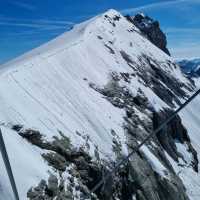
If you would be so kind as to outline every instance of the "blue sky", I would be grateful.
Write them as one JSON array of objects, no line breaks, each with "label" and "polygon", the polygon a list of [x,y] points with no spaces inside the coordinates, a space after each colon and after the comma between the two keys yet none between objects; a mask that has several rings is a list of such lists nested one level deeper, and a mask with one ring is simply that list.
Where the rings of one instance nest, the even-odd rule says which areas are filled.
[{"label": "blue sky", "polygon": [[111,8],[116,9],[124,14],[134,14],[138,12],[143,12],[160,21],[162,28],[167,35],[169,48],[175,58],[187,58],[200,57],[200,0],[164,0],[160,1],[156,0],[56,0],[0,0],[0,63],[3,63],[22,54],[27,51],[32,49],[50,40],[69,29],[75,24],[80,22],[105,11]]}]

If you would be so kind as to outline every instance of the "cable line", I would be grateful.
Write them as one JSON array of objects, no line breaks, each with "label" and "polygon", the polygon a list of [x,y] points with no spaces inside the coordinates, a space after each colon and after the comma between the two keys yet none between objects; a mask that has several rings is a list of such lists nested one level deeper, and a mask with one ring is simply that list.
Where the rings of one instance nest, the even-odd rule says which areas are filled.
[{"label": "cable line", "polygon": [[11,185],[12,189],[14,194],[15,200],[19,200],[19,197],[15,181],[12,170],[9,159],[6,148],[3,137],[1,130],[0,128],[0,149],[3,159],[4,163],[6,167],[6,169]]}]

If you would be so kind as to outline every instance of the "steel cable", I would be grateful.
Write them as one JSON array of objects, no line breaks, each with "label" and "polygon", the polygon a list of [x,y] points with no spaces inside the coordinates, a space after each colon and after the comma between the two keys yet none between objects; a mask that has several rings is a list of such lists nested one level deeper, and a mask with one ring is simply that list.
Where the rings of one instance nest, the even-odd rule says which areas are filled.
[{"label": "steel cable", "polygon": [[9,159],[6,148],[3,137],[1,130],[0,128],[0,148],[3,159],[6,169],[11,185],[15,199],[15,200],[19,200],[18,190],[17,189],[15,181],[12,170]]}]

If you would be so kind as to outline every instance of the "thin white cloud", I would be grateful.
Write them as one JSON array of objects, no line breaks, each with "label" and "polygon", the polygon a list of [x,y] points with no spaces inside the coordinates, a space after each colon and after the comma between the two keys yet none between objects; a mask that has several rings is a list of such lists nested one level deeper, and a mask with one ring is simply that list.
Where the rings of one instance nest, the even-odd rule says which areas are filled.
[{"label": "thin white cloud", "polygon": [[14,21],[19,22],[34,23],[50,24],[58,24],[69,25],[73,25],[74,23],[75,22],[65,20],[63,19],[37,19],[31,20],[33,19],[29,20],[31,19],[18,19],[4,16],[0,16],[0,21],[4,21],[9,22],[9,21],[16,22]]},{"label": "thin white cloud", "polygon": [[27,10],[32,11],[36,10],[36,7],[34,5],[22,2],[17,1],[14,1],[10,2],[10,3],[20,8]]},{"label": "thin white cloud", "polygon": [[13,26],[18,27],[33,28],[64,28],[64,26],[60,26],[44,24],[38,24],[24,23],[8,22],[0,22],[0,26],[4,25],[5,26]]},{"label": "thin white cloud", "polygon": [[47,30],[48,32],[48,36],[56,36],[68,30],[74,23],[70,21],[59,19],[53,19],[49,20],[45,19],[37,19],[33,20],[25,19],[19,19],[11,18],[3,16],[0,16],[0,27],[6,27],[15,28],[16,31],[13,31],[6,34],[6,37],[1,38],[0,40],[4,39],[5,38],[28,38],[43,37],[47,37]]},{"label": "thin white cloud", "polygon": [[62,33],[67,29],[65,28],[59,28],[53,27],[49,27],[47,28],[42,28],[27,30],[12,32],[6,34],[6,38],[4,37],[0,38],[0,40],[1,42],[8,39],[9,37],[9,39],[20,38],[18,39],[23,38],[23,40],[28,38],[34,39],[35,40],[36,38],[40,39],[44,37],[46,38],[47,36],[46,31],[48,31],[48,37],[54,35],[56,36],[61,34]]},{"label": "thin white cloud", "polygon": [[190,34],[191,35],[196,34],[200,34],[200,28],[176,28],[172,27],[174,28],[166,28],[165,31],[167,34]]},{"label": "thin white cloud", "polygon": [[192,41],[191,45],[190,43],[177,46],[172,48],[170,52],[171,52],[172,56],[177,59],[187,59],[196,58],[200,58],[200,43],[196,43],[195,45]]},{"label": "thin white cloud", "polygon": [[174,6],[179,5],[185,3],[187,4],[196,3],[200,4],[200,0],[173,0],[169,1],[164,1],[156,3],[148,4],[143,6],[121,10],[122,13],[134,13],[142,11],[154,10],[156,9],[167,8],[171,6]]},{"label": "thin white cloud", "polygon": [[51,20],[41,19],[36,21],[39,23],[52,24],[70,25],[74,25],[74,22],[69,21],[65,20],[67,21],[63,20]]},{"label": "thin white cloud", "polygon": [[74,23],[70,21],[61,20],[57,20],[51,19],[53,20],[39,19],[31,20],[25,19],[21,19],[9,18],[2,16],[0,18],[0,26],[21,27],[29,28],[33,28],[38,29],[38,28],[47,30],[47,29],[51,30],[56,29],[63,29],[68,27],[72,25],[74,25]]},{"label": "thin white cloud", "polygon": [[198,28],[170,28],[168,31],[167,36],[168,34],[168,42],[170,49],[171,54],[177,59],[190,58],[200,58],[200,29]]}]

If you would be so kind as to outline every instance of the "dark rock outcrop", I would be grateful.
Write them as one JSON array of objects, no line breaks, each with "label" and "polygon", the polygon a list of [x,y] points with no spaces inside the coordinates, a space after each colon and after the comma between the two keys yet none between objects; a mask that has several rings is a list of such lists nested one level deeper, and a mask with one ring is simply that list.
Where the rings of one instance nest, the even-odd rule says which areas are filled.
[{"label": "dark rock outcrop", "polygon": [[[158,139],[160,143],[169,155],[170,155],[177,163],[179,158],[180,158],[184,159],[182,155],[178,152],[176,145],[176,142],[187,145],[188,153],[191,153],[193,158],[190,164],[197,173],[198,171],[198,163],[199,163],[196,150],[194,148],[191,143],[188,133],[186,129],[183,125],[180,117],[177,114],[177,116],[173,118],[173,120],[164,127],[157,135]],[[155,129],[163,122],[174,113],[172,112],[174,111],[167,109],[163,110],[158,113],[154,112],[153,116],[153,120],[154,128]]]},{"label": "dark rock outcrop", "polygon": [[[79,149],[72,146],[69,139],[60,132],[60,137],[54,137],[52,142],[47,141],[40,132],[32,129],[23,130],[23,126],[19,125],[14,125],[12,128],[21,136],[33,145],[37,147],[47,151],[47,153],[43,153],[42,156],[49,166],[51,166],[55,171],[59,173],[59,177],[58,177],[50,173],[48,182],[43,180],[39,183],[37,187],[33,187],[28,191],[27,196],[29,200],[37,200],[42,199],[51,200],[55,199],[64,200],[71,200],[75,198],[73,192],[74,188],[78,191],[80,195],[80,199],[97,199],[107,200],[114,199],[131,200],[134,192],[134,187],[131,182],[130,177],[130,169],[127,164],[121,167],[119,171],[114,176],[110,176],[108,180],[94,193],[96,194],[91,194],[90,191],[96,184],[104,178],[106,174],[110,174],[110,166],[114,167],[115,163],[107,163],[100,161],[97,157],[97,161],[93,161],[90,155],[83,150],[85,149],[79,148]],[[115,139],[113,139],[113,147],[114,151],[118,157],[120,157],[121,147],[120,143]],[[70,174],[69,181],[70,183],[66,189],[65,183],[63,175],[66,171]],[[114,130],[112,130],[114,136],[115,135]],[[76,180],[76,185],[75,182],[75,178]]]},{"label": "dark rock outcrop", "polygon": [[136,27],[140,29],[143,34],[155,45],[162,50],[167,54],[170,55],[170,53],[168,49],[167,48],[167,41],[166,36],[162,31],[160,28],[159,22],[157,21],[155,21],[151,18],[142,14],[138,14],[133,17],[129,16],[126,16],[129,21],[133,23]]},{"label": "dark rock outcrop", "polygon": [[[175,173],[164,152],[165,147],[159,137],[155,135],[145,144],[149,149],[149,150],[159,161],[166,169],[166,178],[153,169],[145,154],[142,150],[137,151],[130,159],[129,162],[130,175],[134,188],[133,194],[135,194],[137,200],[188,200],[184,186],[181,180]],[[126,110],[126,115],[124,118],[124,127],[127,137],[127,143],[130,151],[131,151],[153,131],[156,126],[155,121],[154,111],[141,89],[140,88],[135,96],[124,86],[119,85],[122,82],[131,81],[131,75],[124,75],[115,73],[111,73],[111,79],[102,89],[92,84],[92,88],[99,92],[112,104],[116,107]],[[190,140],[184,127],[183,127],[179,117],[178,116],[168,128],[166,132],[166,138],[170,138],[169,143],[172,153],[168,155],[172,156],[177,153],[177,157],[179,156],[176,150],[175,141],[179,136],[181,141],[189,142]],[[181,127],[179,135],[172,135],[179,131]],[[162,122],[162,117],[159,117],[159,122]],[[140,112],[141,117],[136,114]]]},{"label": "dark rock outcrop", "polygon": [[50,175],[47,183],[45,180],[41,180],[37,187],[33,188],[30,189],[27,194],[27,198],[31,200],[54,200],[55,198],[58,200],[73,200],[73,195],[71,186],[66,189],[64,185],[64,180],[62,177],[58,179],[55,175],[51,174]]}]

